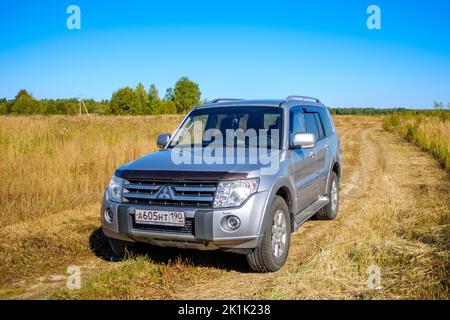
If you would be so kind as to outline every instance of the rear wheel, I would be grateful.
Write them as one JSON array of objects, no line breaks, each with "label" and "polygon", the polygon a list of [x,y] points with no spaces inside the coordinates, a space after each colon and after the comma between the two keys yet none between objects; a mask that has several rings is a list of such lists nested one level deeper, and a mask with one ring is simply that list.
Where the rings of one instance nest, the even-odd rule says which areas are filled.
[{"label": "rear wheel", "polygon": [[108,237],[108,241],[112,250],[117,257],[121,259],[125,259],[127,255],[132,249],[135,244],[134,243]]},{"label": "rear wheel", "polygon": [[275,196],[274,200],[271,207],[271,214],[261,241],[260,245],[247,255],[247,260],[250,266],[254,271],[263,272],[274,272],[279,270],[284,265],[287,258],[290,244],[291,226],[290,217],[288,207],[283,198],[279,196]]},{"label": "rear wheel", "polygon": [[332,220],[336,218],[338,212],[339,206],[339,193],[340,183],[339,178],[333,170],[330,175],[329,183],[328,188],[328,193],[329,203],[316,214],[316,218],[323,220]]}]

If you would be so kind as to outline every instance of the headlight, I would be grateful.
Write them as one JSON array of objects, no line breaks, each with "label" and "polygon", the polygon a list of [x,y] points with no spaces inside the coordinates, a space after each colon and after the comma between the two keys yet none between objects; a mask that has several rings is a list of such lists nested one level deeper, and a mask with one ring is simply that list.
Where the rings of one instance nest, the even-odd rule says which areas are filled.
[{"label": "headlight", "polygon": [[107,188],[107,198],[112,201],[121,203],[122,191],[123,183],[123,179],[115,176],[113,176]]},{"label": "headlight", "polygon": [[214,201],[214,208],[229,207],[233,207],[240,206],[249,196],[257,191],[259,183],[259,178],[242,180],[230,181],[223,181],[219,182],[215,196]]}]

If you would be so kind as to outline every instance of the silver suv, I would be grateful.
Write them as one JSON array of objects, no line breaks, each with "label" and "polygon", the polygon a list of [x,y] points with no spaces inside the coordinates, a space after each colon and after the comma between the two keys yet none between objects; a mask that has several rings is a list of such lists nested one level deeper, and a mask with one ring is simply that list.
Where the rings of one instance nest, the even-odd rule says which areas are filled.
[{"label": "silver suv", "polygon": [[124,258],[128,249],[138,242],[145,242],[159,246],[213,250],[217,249],[246,255],[248,263],[253,270],[261,272],[275,272],[284,265],[288,255],[291,233],[314,215],[320,219],[333,219],[337,216],[339,201],[339,186],[342,175],[342,153],[341,144],[328,109],[318,99],[301,96],[291,96],[283,100],[253,100],[219,99],[192,109],[172,135],[166,134],[158,136],[157,144],[160,150],[144,156],[117,169],[105,192],[101,210],[102,227],[115,254]]}]

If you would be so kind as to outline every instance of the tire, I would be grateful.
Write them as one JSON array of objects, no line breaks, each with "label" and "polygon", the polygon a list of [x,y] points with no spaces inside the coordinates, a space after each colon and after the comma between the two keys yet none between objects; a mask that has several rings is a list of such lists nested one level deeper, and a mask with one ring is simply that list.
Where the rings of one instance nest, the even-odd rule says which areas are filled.
[{"label": "tire", "polygon": [[339,178],[333,170],[330,175],[328,186],[328,193],[327,195],[330,200],[328,204],[315,214],[317,219],[324,220],[332,220],[336,218],[339,208],[339,193],[340,183]]},{"label": "tire", "polygon": [[131,251],[134,245],[134,243],[108,237],[108,241],[113,252],[118,258],[122,260],[126,258]]},{"label": "tire", "polygon": [[[260,245],[247,255],[247,261],[252,270],[259,272],[276,272],[285,264],[289,251],[291,231],[291,224],[288,206],[283,198],[279,196],[275,196],[274,200],[271,206],[270,216],[265,229]],[[278,245],[272,244],[273,240],[273,236],[276,236],[275,241],[277,241]],[[276,221],[278,224],[278,228],[275,227]],[[277,220],[275,221],[275,216]]]}]

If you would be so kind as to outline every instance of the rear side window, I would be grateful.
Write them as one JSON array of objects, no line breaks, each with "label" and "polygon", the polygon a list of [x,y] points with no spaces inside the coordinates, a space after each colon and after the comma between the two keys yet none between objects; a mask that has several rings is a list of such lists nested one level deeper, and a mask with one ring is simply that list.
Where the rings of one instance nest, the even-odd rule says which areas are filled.
[{"label": "rear side window", "polygon": [[317,126],[319,131],[319,139],[321,139],[325,137],[325,133],[323,127],[323,126],[319,113],[314,113],[314,117],[316,121]]},{"label": "rear side window", "polygon": [[332,125],[331,119],[329,113],[325,108],[322,108],[319,113],[320,117],[322,121],[323,127],[325,132],[325,136],[327,136],[327,137],[333,134],[334,132]]}]

